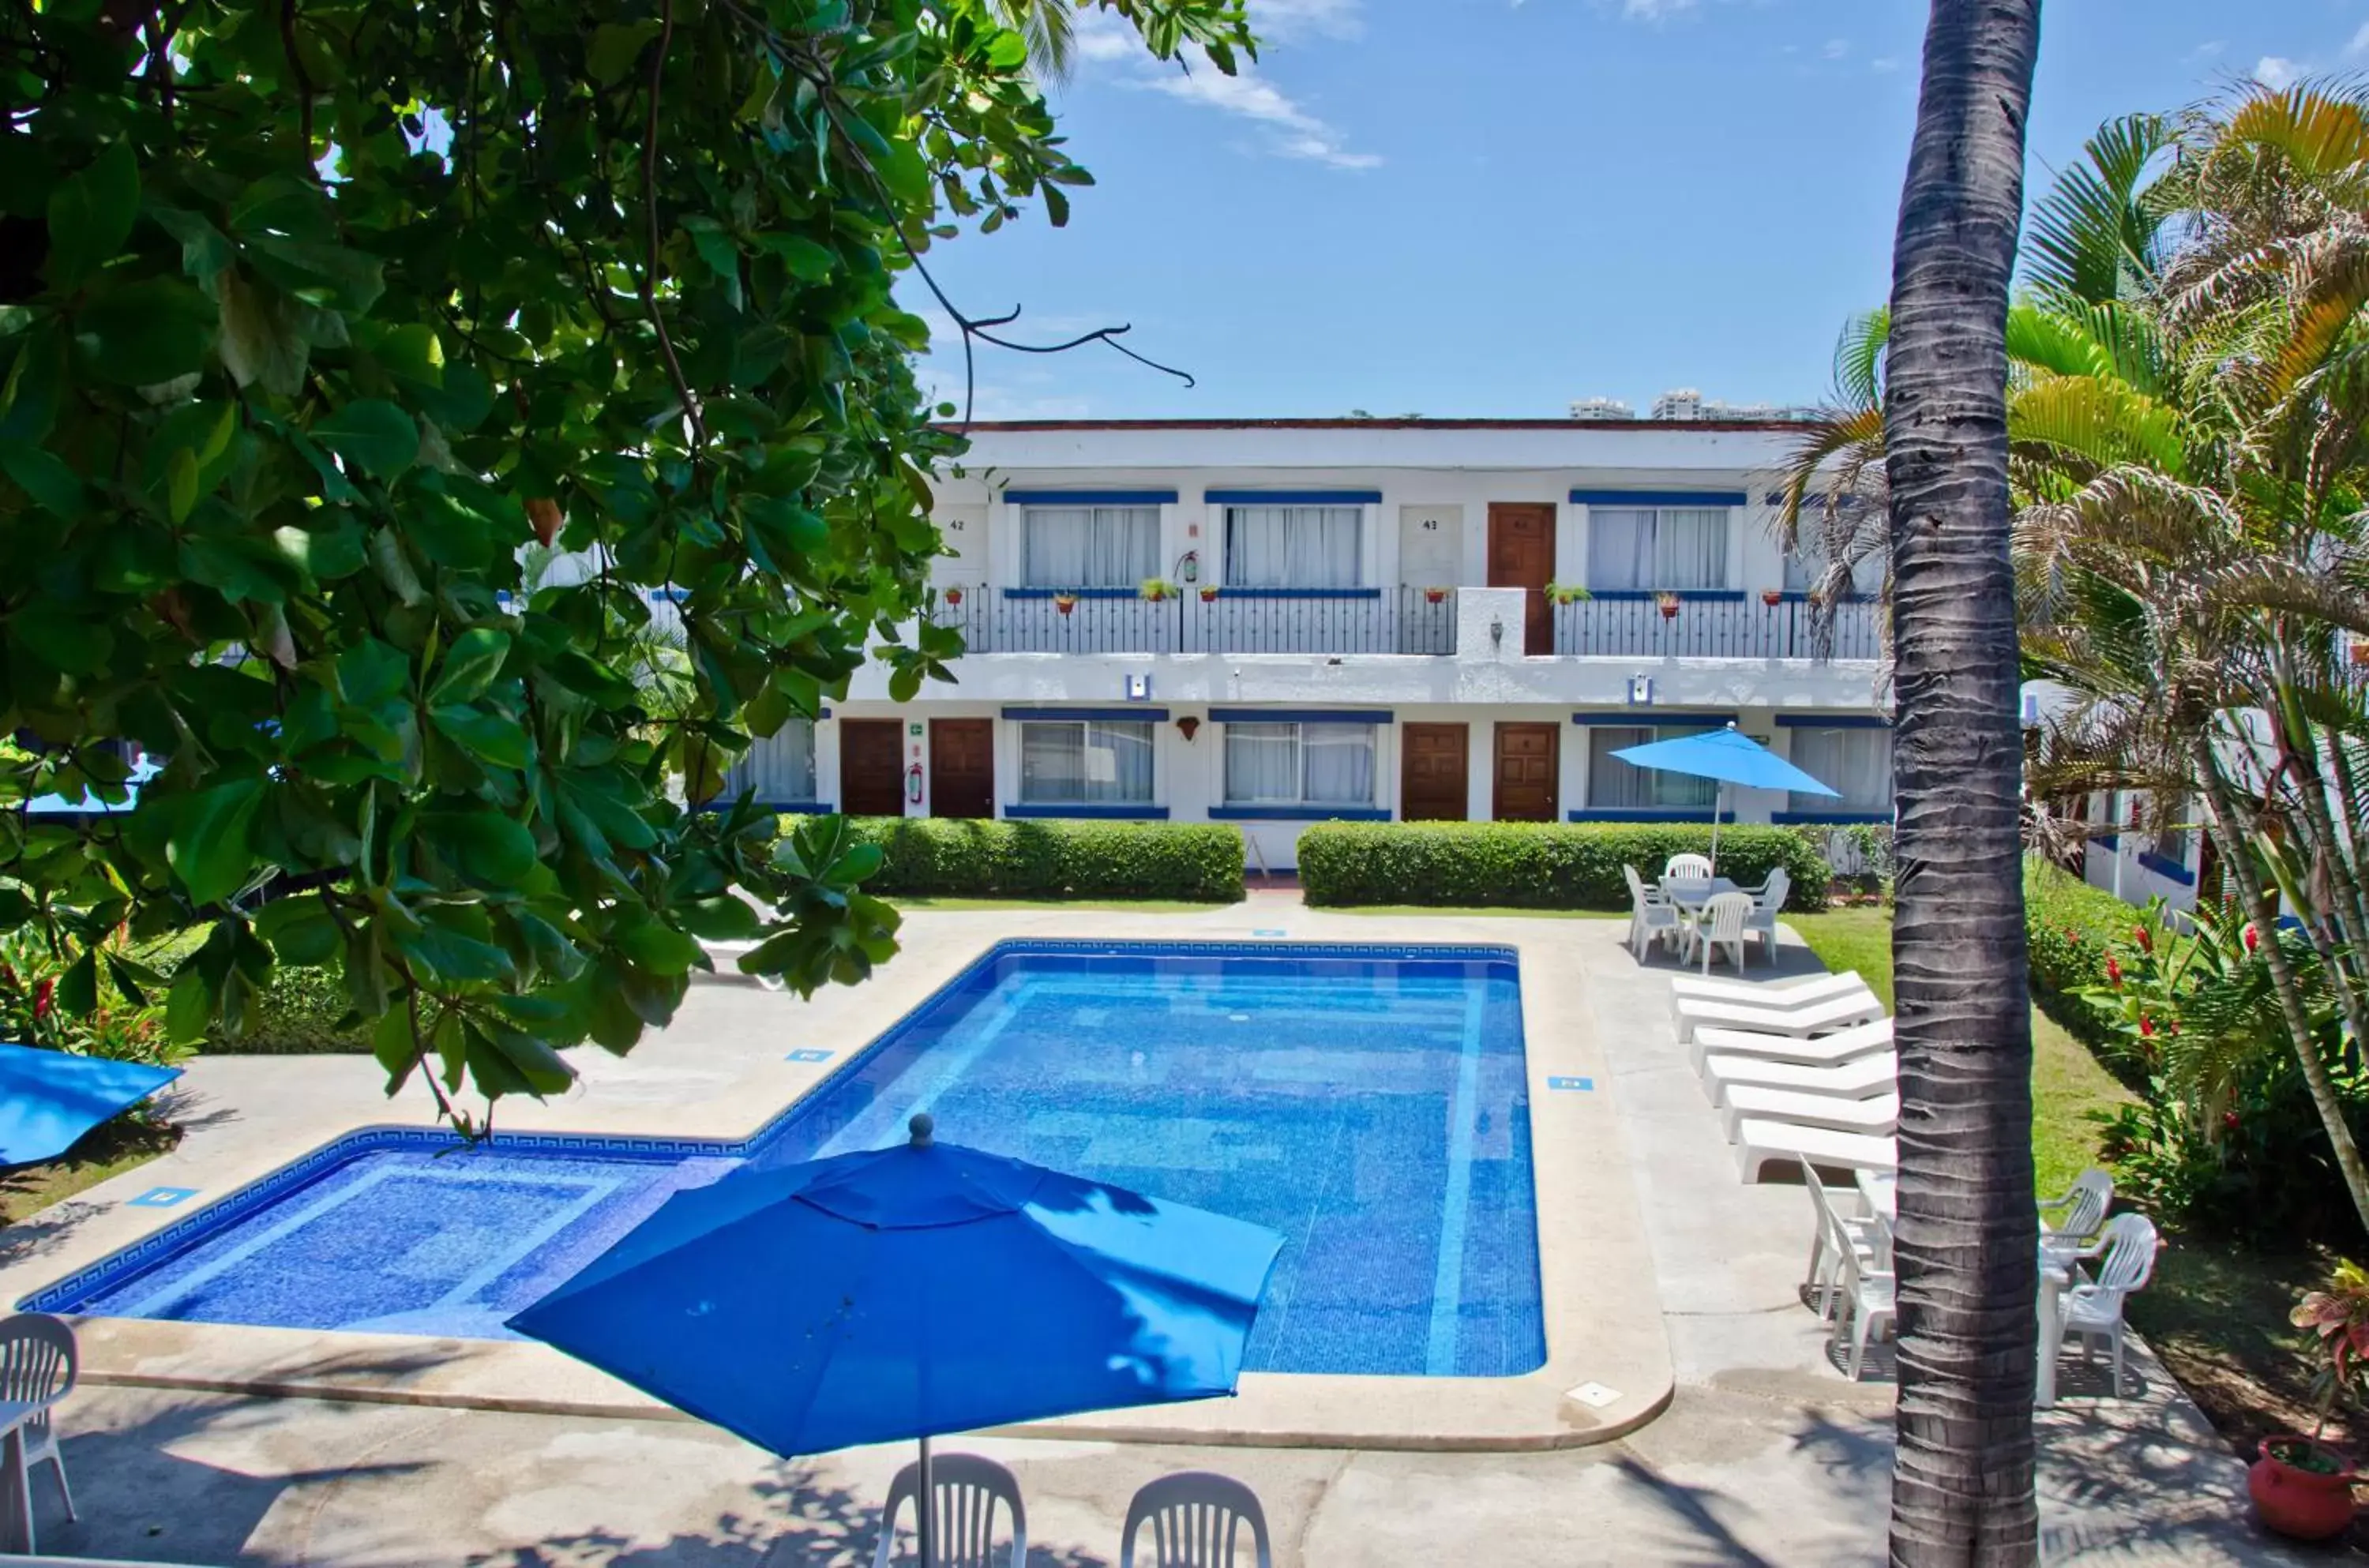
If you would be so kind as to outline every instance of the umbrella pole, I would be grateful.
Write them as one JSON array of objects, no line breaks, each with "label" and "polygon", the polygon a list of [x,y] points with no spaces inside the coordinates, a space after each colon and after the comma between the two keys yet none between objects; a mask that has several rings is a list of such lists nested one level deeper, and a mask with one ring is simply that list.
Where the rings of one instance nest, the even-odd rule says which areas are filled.
[{"label": "umbrella pole", "polygon": [[1715,875],[1716,864],[1724,795],[1725,784],[1722,782],[1715,790],[1713,828],[1710,856]]},{"label": "umbrella pole", "polygon": [[933,1495],[930,1438],[925,1435],[920,1438],[919,1489],[917,1525],[920,1568],[933,1568]]}]

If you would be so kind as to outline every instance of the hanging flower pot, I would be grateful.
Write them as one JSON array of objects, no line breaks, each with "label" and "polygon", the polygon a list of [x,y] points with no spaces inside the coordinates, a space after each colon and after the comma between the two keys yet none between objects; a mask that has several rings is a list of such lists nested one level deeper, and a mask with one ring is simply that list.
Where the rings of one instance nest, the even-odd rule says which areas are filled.
[{"label": "hanging flower pot", "polygon": [[1425,602],[1436,605],[1443,602],[1447,595],[1447,589],[1443,587],[1427,587],[1423,590]]},{"label": "hanging flower pot", "polygon": [[1681,602],[1680,596],[1674,592],[1664,592],[1656,595],[1656,603],[1662,616],[1665,619],[1674,619],[1679,612]]},{"label": "hanging flower pot", "polygon": [[1074,595],[1058,594],[1054,596],[1053,602],[1058,613],[1065,617],[1070,615],[1074,610],[1078,601]]},{"label": "hanging flower pot", "polygon": [[1200,598],[1204,603],[1213,602],[1219,597],[1219,588],[1215,585],[1207,585],[1200,588],[1199,592]]},{"label": "hanging flower pot", "polygon": [[946,604],[950,606],[959,606],[963,601],[964,593],[960,588],[949,588],[944,590],[944,598]]},{"label": "hanging flower pot", "polygon": [[1782,590],[1777,588],[1764,588],[1761,591],[1761,598],[1765,606],[1774,609],[1782,602]]}]

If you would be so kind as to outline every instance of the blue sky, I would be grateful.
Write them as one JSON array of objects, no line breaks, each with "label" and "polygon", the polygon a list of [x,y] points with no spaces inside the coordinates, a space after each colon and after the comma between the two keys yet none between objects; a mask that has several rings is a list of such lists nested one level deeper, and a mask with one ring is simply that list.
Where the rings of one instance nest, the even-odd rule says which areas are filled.
[{"label": "blue sky", "polygon": [[[1097,176],[1061,231],[1034,214],[1022,225],[939,246],[932,269],[966,311],[1026,310],[1014,332],[1051,338],[1125,321],[1132,347],[1194,372],[1193,389],[1096,349],[1045,360],[982,350],[979,418],[1333,416],[1350,413],[1558,417],[1574,396],[1616,395],[1643,410],[1660,391],[1683,384],[1731,401],[1813,401],[1825,389],[1834,335],[1848,314],[1881,301],[1915,100],[1924,6],[1906,0],[1251,0],[1267,47],[1244,78],[1160,68],[1089,13],[1083,61],[1054,102],[1075,156]],[[2369,0],[2050,0],[2034,97],[2031,180],[2038,188],[2102,119],[2139,108],[2176,108],[2236,77],[2369,68]],[[959,356],[937,353],[933,380],[959,388]]]}]

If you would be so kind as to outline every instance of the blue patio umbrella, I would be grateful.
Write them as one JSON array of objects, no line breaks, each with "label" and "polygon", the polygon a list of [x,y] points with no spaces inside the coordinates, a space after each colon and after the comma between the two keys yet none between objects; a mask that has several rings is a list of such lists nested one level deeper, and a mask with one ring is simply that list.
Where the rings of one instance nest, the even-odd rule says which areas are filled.
[{"label": "blue patio umbrella", "polygon": [[1715,780],[1723,787],[1715,799],[1711,858],[1715,864],[1725,784],[1734,784],[1838,797],[1839,793],[1740,732],[1731,723],[1722,727],[1617,750],[1612,755],[1635,766]]},{"label": "blue patio umbrella", "polygon": [[[680,1193],[562,1287],[509,1320],[510,1325],[784,1458],[907,1436],[921,1439],[921,1497],[930,1498],[930,1436],[1082,1411],[1195,1400],[1233,1392],[1251,1326],[1282,1238],[1263,1227],[935,1140],[927,1116],[915,1116],[909,1144],[768,1169],[752,1165],[712,1185]],[[931,1562],[927,1502],[921,1507],[922,1563]]]},{"label": "blue patio umbrella", "polygon": [[71,797],[59,793],[38,796],[27,801],[23,808],[28,816],[38,818],[105,816],[130,812],[137,806],[142,786],[162,770],[151,760],[144,758],[132,767],[124,784],[125,799],[119,803],[108,803],[87,790]]},{"label": "blue patio umbrella", "polygon": [[179,1076],[182,1070],[75,1055],[54,1049],[0,1044],[0,1165],[21,1165],[52,1159],[67,1150],[85,1134]]}]

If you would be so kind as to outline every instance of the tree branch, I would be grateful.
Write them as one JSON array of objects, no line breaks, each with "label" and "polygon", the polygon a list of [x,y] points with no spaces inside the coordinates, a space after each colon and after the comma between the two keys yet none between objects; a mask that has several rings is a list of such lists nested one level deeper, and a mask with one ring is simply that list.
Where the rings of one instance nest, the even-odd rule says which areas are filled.
[{"label": "tree branch", "polygon": [[675,26],[674,0],[663,0],[661,28],[651,63],[641,161],[642,192],[646,213],[647,256],[639,291],[644,309],[655,330],[669,378],[681,404],[692,430],[694,457],[706,442],[706,432],[699,401],[687,382],[656,297],[655,280],[659,263],[661,234],[657,200],[657,168],[662,76]]}]

